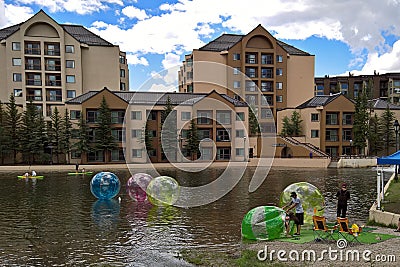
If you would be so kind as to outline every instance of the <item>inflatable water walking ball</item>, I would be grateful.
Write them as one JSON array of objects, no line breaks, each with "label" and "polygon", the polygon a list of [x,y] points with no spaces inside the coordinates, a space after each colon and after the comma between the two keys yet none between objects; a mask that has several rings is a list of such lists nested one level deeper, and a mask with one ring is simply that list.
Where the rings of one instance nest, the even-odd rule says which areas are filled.
[{"label": "inflatable water walking ball", "polygon": [[144,173],[137,173],[130,177],[127,183],[127,192],[130,197],[135,201],[139,202],[143,202],[147,200],[147,197],[146,190],[150,182],[153,178],[151,175]]},{"label": "inflatable water walking ball", "polygon": [[90,188],[92,193],[96,198],[104,200],[111,199],[113,198],[119,193],[120,189],[120,182],[118,178],[114,173],[108,172],[100,172],[95,175],[92,179],[90,183]]},{"label": "inflatable water walking ball", "polygon": [[167,176],[160,176],[151,180],[147,188],[146,192],[148,196],[149,201],[154,205],[160,206],[163,205],[172,205],[178,200],[180,188],[178,182],[174,178]]},{"label": "inflatable water walking ball", "polygon": [[[291,198],[290,196],[291,192],[296,192],[298,198],[300,198],[304,212],[304,223],[308,224],[312,223],[312,216],[315,214],[320,216],[324,216],[324,206],[325,208],[324,198],[319,189],[313,185],[307,182],[297,182],[299,183],[294,183],[286,187],[280,196],[280,205],[283,206],[290,202]],[[295,212],[294,208],[292,211]]]},{"label": "inflatable water walking ball", "polygon": [[245,216],[242,221],[241,233],[243,238],[254,240],[272,240],[281,237],[285,230],[284,221],[285,223],[285,211],[278,207],[274,206],[259,206],[249,211]]}]

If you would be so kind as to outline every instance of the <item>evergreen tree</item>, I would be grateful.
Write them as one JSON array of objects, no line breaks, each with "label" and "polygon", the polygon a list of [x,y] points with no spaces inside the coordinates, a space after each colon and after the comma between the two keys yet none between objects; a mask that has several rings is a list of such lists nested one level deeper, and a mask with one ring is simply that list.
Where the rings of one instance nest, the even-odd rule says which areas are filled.
[{"label": "evergreen tree", "polygon": [[96,147],[98,150],[103,151],[104,158],[105,162],[108,162],[109,155],[111,151],[117,147],[115,140],[112,134],[112,130],[111,125],[112,127],[111,116],[111,111],[109,108],[104,96],[103,97],[102,101],[98,110],[98,126],[96,129]]},{"label": "evergreen tree", "polygon": [[149,124],[147,120],[146,123],[144,127],[142,129],[142,133],[139,139],[138,138],[138,142],[144,144],[147,152],[148,154],[152,149],[153,151],[153,137],[150,132],[149,128]]},{"label": "evergreen tree", "polygon": [[21,149],[24,158],[29,164],[34,163],[36,159],[35,155],[41,155],[43,143],[40,144],[41,140],[41,136],[37,135],[43,131],[38,129],[44,125],[39,125],[40,121],[39,120],[39,113],[36,107],[32,104],[32,100],[31,102],[27,104],[26,109],[23,114],[22,120],[21,135],[21,143],[22,147]]},{"label": "evergreen tree", "polygon": [[67,163],[70,163],[70,152],[71,150],[70,141],[72,133],[72,123],[70,120],[69,112],[66,108],[62,122],[62,130],[61,145],[63,153],[65,153],[66,157]]},{"label": "evergreen tree", "polygon": [[249,106],[248,110],[249,118],[249,127],[250,135],[255,135],[259,133],[260,133],[260,129],[258,119],[257,120],[257,115],[255,111],[255,107],[253,107]]},{"label": "evergreen tree", "polygon": [[13,153],[13,161],[14,165],[16,163],[17,153],[19,152],[21,147],[20,140],[19,136],[20,136],[18,132],[20,128],[22,114],[18,111],[18,108],[16,104],[15,98],[13,94],[10,94],[9,101],[10,102],[6,104],[5,121],[5,128],[7,135],[10,139],[9,146],[11,149]]},{"label": "evergreen tree", "polygon": [[301,124],[302,122],[300,114],[296,111],[293,111],[292,115],[291,116],[291,121],[292,135],[295,136],[300,136],[302,131]]},{"label": "evergreen tree", "polygon": [[387,107],[380,117],[379,122],[379,132],[382,139],[383,137],[383,147],[384,145],[386,155],[389,155],[389,149],[391,146],[395,146],[395,136],[394,132],[393,125],[395,119],[394,114],[389,108],[389,106],[387,106]]},{"label": "evergreen tree", "polygon": [[78,131],[77,137],[78,141],[73,144],[72,147],[74,149],[81,154],[81,158],[85,156],[90,152],[92,151],[92,148],[90,144],[90,137],[89,132],[90,130],[83,116],[81,116],[78,123],[78,127],[77,131]]},{"label": "evergreen tree", "polygon": [[197,127],[196,122],[195,124],[195,119],[193,119],[190,121],[190,125],[188,130],[186,143],[185,147],[190,155],[191,159],[192,160],[196,160],[196,154],[197,156],[200,152],[199,149],[199,145],[200,141],[198,136]]},{"label": "evergreen tree", "polygon": [[282,129],[280,135],[285,136],[283,137],[290,136],[291,136],[293,132],[292,127],[292,126],[288,117],[287,116],[283,116],[285,117],[282,120],[283,124],[282,125]]},{"label": "evergreen tree", "polygon": [[59,157],[59,155],[62,151],[62,141],[61,143],[62,137],[62,122],[60,114],[57,107],[55,107],[54,110],[51,115],[51,128],[49,129],[50,139],[51,140],[50,144],[52,148],[52,154],[56,154],[56,160],[57,164],[60,162]]},{"label": "evergreen tree", "polygon": [[375,112],[374,116],[370,118],[369,122],[368,141],[369,147],[369,151],[370,155],[374,155],[377,156],[378,152],[382,150],[382,140],[380,135],[379,124],[379,118]]},{"label": "evergreen tree", "polygon": [[173,109],[173,106],[170,98],[168,95],[164,109],[161,113],[161,136],[160,134],[161,142],[161,149],[162,153],[170,160],[176,161],[177,141],[177,132],[176,117],[176,113]]},{"label": "evergreen tree", "polygon": [[6,116],[5,112],[3,108],[3,105],[0,100],[0,154],[1,164],[4,165],[4,160],[11,151],[10,143],[11,139],[5,125]]},{"label": "evergreen tree", "polygon": [[366,94],[367,89],[365,86],[356,99],[354,119],[353,128],[353,137],[354,145],[358,150],[359,154],[363,154],[365,148],[367,144],[368,128],[369,128],[368,124],[369,120],[368,105],[367,92]]}]

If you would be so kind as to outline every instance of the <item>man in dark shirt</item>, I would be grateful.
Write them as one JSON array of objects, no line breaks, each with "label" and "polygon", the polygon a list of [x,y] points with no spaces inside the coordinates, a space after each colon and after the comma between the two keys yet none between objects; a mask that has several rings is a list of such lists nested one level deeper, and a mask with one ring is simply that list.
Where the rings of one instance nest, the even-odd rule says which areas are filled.
[{"label": "man in dark shirt", "polygon": [[337,210],[337,217],[344,218],[346,218],[347,204],[347,202],[350,198],[350,193],[347,189],[347,185],[348,184],[344,183],[342,184],[342,188],[338,191],[336,195],[338,199]]}]

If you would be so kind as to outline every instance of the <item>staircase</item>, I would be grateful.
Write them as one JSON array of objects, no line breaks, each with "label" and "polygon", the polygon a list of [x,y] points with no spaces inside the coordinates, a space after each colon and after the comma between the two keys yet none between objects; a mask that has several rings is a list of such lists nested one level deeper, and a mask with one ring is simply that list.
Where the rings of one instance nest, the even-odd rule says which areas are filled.
[{"label": "staircase", "polygon": [[309,143],[306,143],[300,142],[297,140],[291,137],[285,137],[281,136],[282,140],[283,140],[288,143],[295,146],[299,146],[303,147],[314,154],[316,156],[325,157],[329,158],[331,156],[325,152],[321,150],[317,147]]}]

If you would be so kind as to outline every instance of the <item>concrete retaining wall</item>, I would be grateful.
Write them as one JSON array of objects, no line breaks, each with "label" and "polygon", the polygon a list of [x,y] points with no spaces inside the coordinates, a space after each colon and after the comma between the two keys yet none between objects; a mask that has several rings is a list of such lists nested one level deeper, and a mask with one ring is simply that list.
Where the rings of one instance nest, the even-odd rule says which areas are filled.
[{"label": "concrete retaining wall", "polygon": [[377,165],[377,159],[375,158],[368,158],[362,159],[354,158],[356,159],[350,158],[340,158],[337,164],[337,168],[352,168],[371,167],[376,167]]}]

